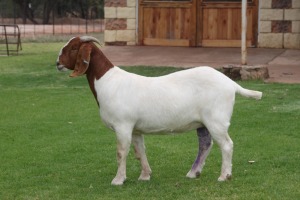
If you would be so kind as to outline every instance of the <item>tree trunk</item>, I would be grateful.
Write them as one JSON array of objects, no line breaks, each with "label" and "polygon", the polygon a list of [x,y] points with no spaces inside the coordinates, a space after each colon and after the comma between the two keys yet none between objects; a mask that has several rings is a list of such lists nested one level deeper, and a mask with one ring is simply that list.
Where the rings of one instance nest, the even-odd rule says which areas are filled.
[{"label": "tree trunk", "polygon": [[19,4],[21,11],[22,9],[22,14],[23,24],[26,24],[27,20],[25,19],[27,19],[26,14],[27,12],[26,1],[18,1],[21,3]]},{"label": "tree trunk", "polygon": [[86,8],[85,10],[86,5],[83,3],[82,2],[84,1],[79,1],[79,4],[81,12],[81,18],[85,19],[86,17]]},{"label": "tree trunk", "polygon": [[43,24],[47,24],[49,23],[50,15],[52,8],[51,9],[48,1],[46,1],[43,8]]},{"label": "tree trunk", "polygon": [[29,9],[29,0],[14,0],[15,3],[19,5],[21,12],[23,23],[24,24],[28,23],[27,22],[27,18],[32,22],[35,24],[39,23],[35,20],[34,19],[34,9],[33,11],[30,7]]}]

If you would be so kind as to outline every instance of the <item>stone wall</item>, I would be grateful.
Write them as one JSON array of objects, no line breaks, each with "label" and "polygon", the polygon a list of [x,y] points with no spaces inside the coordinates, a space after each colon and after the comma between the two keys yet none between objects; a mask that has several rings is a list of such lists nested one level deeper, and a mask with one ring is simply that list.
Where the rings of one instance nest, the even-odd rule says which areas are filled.
[{"label": "stone wall", "polygon": [[104,9],[105,15],[105,21],[106,19],[105,26],[104,39],[106,45],[135,45],[137,36],[136,35],[136,0],[105,0],[105,5]]},{"label": "stone wall", "polygon": [[[285,48],[300,49],[300,0],[259,0],[259,24],[258,43],[258,47],[275,48]],[[137,12],[138,0],[105,0],[105,7],[104,9],[106,22],[104,36],[106,45],[137,45]]]},{"label": "stone wall", "polygon": [[281,48],[287,48],[300,49],[300,0],[260,0],[260,9],[258,43],[258,47]]}]

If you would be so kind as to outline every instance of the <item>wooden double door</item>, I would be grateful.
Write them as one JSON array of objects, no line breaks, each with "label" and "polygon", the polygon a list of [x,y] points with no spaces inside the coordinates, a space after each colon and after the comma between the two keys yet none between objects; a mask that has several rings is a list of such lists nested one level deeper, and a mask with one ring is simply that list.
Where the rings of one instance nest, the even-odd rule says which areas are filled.
[{"label": "wooden double door", "polygon": [[[241,43],[241,0],[179,0],[139,0],[138,31],[138,41],[140,45],[180,46],[195,46],[218,47],[239,47]],[[247,17],[247,46],[255,46],[257,42],[257,30],[258,0],[248,0]]]}]

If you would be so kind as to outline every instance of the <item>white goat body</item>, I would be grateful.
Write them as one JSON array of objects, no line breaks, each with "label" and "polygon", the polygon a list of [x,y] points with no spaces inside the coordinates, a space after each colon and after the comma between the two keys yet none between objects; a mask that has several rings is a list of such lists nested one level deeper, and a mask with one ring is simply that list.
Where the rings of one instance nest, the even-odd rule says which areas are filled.
[{"label": "white goat body", "polygon": [[57,62],[57,69],[61,71],[68,69],[74,70],[70,76],[74,77],[86,74],[91,89],[100,107],[100,115],[105,124],[116,132],[117,140],[117,150],[118,170],[116,176],[111,183],[115,185],[122,185],[126,178],[126,158],[129,151],[130,143],[134,144],[136,157],[140,160],[142,169],[139,180],[150,180],[151,170],[145,152],[143,134],[151,134],[174,133],[196,129],[199,142],[199,150],[195,161],[186,177],[195,178],[200,174],[212,146],[212,139],[217,142],[222,152],[222,163],[221,174],[218,180],[222,181],[231,178],[233,143],[228,134],[228,130],[235,100],[235,93],[258,99],[262,96],[262,92],[245,89],[240,86],[220,72],[210,67],[199,67],[182,71],[159,77],[145,77],[127,72],[113,65],[93,42],[99,42],[94,38],[85,36],[73,38],[66,44],[60,52]]},{"label": "white goat body", "polygon": [[203,122],[208,123],[215,120],[214,116],[220,116],[225,118],[218,120],[224,122],[223,126],[228,128],[236,92],[256,98],[261,98],[261,93],[244,89],[227,77],[214,69],[207,67],[200,67],[186,70],[159,77],[146,77],[126,72],[117,67],[113,67],[100,79],[95,81],[95,87],[100,108],[100,114],[102,119],[110,128],[115,129],[115,127],[124,126],[132,128],[133,132],[146,134],[155,133],[166,133],[183,132],[189,130],[194,130],[203,126]]}]

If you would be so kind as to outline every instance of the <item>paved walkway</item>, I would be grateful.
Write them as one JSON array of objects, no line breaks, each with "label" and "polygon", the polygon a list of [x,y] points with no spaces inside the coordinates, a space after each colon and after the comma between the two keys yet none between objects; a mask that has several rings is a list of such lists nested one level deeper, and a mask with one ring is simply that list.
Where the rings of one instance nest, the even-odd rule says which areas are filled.
[{"label": "paved walkway", "polygon": [[[107,57],[111,60],[114,65],[121,66],[135,66],[139,65],[150,66],[162,66],[183,67],[185,68],[199,66],[207,66],[218,67],[230,64],[240,64],[241,57],[240,48],[201,48],[179,47],[164,47],[142,46],[103,46],[103,51]],[[300,83],[300,50],[276,49],[254,48],[248,48],[248,65],[258,65],[262,64],[268,66],[270,78],[266,81],[271,82],[294,83]]]}]

